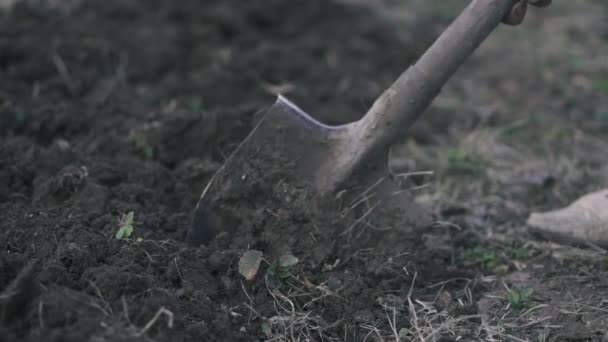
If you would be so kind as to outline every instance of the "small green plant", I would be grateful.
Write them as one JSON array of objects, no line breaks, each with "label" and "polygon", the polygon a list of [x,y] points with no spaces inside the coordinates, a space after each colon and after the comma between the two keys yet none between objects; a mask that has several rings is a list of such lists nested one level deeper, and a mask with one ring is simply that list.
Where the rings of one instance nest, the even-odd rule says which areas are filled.
[{"label": "small green plant", "polygon": [[131,235],[133,231],[134,213],[135,212],[131,211],[129,213],[121,215],[119,219],[119,229],[114,237],[119,240],[123,240],[128,239]]},{"label": "small green plant", "polygon": [[495,251],[483,248],[484,247],[476,247],[469,251],[469,258],[468,256],[469,261],[475,264],[481,264],[482,268],[486,271],[493,272],[500,264],[500,260],[498,256]]},{"label": "small green plant", "polygon": [[525,288],[521,289],[514,289],[509,291],[505,296],[505,298],[513,308],[517,310],[521,309],[526,305],[532,294],[533,290],[529,288]]},{"label": "small green plant", "polygon": [[600,79],[596,79],[593,83],[593,88],[598,91],[607,92],[608,92],[608,78],[598,78]]},{"label": "small green plant", "polygon": [[277,264],[273,264],[267,269],[267,274],[270,281],[270,285],[275,288],[279,289],[283,288],[286,284],[285,283],[286,279],[291,276],[291,271],[289,267],[281,266]]},{"label": "small green plant", "polygon": [[530,256],[530,252],[528,247],[516,241],[512,241],[510,245],[508,245],[505,249],[505,253],[509,258],[517,260],[525,260],[529,258]]},{"label": "small green plant", "polygon": [[451,148],[446,151],[446,161],[445,172],[449,174],[472,175],[478,175],[484,170],[487,165],[486,161],[462,148]]},{"label": "small green plant", "polygon": [[279,289],[283,288],[286,284],[286,280],[292,275],[292,267],[297,264],[299,260],[295,257],[291,255],[284,255],[286,256],[281,256],[278,262],[271,264],[267,271],[267,275],[271,286],[275,288]]}]

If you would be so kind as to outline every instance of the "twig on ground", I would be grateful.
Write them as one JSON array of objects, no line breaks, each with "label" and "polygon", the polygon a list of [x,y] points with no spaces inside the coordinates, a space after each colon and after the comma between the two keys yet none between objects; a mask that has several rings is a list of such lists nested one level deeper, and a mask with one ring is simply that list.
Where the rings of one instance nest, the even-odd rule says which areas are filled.
[{"label": "twig on ground", "polygon": [[173,312],[170,311],[164,307],[160,307],[153,317],[139,332],[135,333],[135,337],[140,337],[144,335],[158,320],[162,315],[168,316],[167,317],[167,326],[170,330],[171,329],[173,328],[174,320],[174,316]]}]

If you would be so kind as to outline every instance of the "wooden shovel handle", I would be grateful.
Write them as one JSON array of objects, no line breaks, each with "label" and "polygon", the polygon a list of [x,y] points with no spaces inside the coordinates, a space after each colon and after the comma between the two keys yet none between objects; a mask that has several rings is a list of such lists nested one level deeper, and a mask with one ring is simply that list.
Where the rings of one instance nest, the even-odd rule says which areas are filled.
[{"label": "wooden shovel handle", "polygon": [[380,96],[362,119],[351,124],[346,133],[342,135],[333,150],[332,157],[317,173],[317,188],[322,192],[328,193],[337,189],[353,172],[358,166],[371,157],[381,153],[386,154],[391,144],[395,143],[398,138],[404,136],[407,130],[420,116],[438,94],[443,86],[459,67],[501,22],[519,0],[473,0],[420,58],[415,64],[411,66]]}]

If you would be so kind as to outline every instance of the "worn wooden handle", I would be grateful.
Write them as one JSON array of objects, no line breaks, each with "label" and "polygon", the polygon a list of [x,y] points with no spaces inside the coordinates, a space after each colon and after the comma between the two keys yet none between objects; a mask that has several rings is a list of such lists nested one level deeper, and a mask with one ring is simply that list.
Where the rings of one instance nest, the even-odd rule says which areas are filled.
[{"label": "worn wooden handle", "polygon": [[378,153],[386,154],[390,145],[396,142],[419,117],[438,94],[443,86],[459,67],[501,22],[513,7],[517,0],[473,0],[414,65],[410,66],[377,100],[362,119],[353,123],[335,146],[331,157],[317,173],[316,185],[320,191],[328,193],[337,189],[353,172],[360,164]]}]

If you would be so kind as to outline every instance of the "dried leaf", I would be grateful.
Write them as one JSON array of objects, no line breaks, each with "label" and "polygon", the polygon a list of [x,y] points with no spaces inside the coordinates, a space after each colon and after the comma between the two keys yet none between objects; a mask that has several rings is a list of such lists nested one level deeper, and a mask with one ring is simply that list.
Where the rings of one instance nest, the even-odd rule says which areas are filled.
[{"label": "dried leaf", "polygon": [[248,280],[253,280],[255,277],[259,268],[262,259],[263,253],[257,250],[247,250],[242,256],[239,261],[239,273],[244,276]]}]

